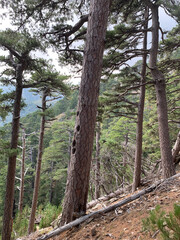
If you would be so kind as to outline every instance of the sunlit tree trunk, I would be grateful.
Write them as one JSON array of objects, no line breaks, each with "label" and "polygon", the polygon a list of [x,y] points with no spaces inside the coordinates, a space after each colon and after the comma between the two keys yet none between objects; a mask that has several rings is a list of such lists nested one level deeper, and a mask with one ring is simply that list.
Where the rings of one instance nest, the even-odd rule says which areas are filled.
[{"label": "sunlit tree trunk", "polygon": [[92,154],[93,147],[93,143],[96,119],[101,72],[104,46],[110,4],[111,0],[92,0],[91,3],[88,23],[86,44],[84,56],[83,69],[80,88],[78,105],[76,123],[72,145],[70,167],[69,167],[67,183],[61,222],[62,225],[71,221],[78,216],[85,213],[88,194],[89,182],[89,178]]}]

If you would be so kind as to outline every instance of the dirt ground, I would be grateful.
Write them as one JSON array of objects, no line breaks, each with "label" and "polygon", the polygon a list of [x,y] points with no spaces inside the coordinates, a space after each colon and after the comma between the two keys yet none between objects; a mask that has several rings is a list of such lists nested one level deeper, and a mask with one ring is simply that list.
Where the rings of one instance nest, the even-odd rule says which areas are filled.
[{"label": "dirt ground", "polygon": [[[160,205],[166,212],[172,211],[174,203],[180,203],[180,177],[172,181],[160,186],[154,191],[148,194],[144,195],[138,199],[115,210],[115,211],[101,215],[98,217],[88,219],[77,227],[72,228],[72,229],[62,233],[59,235],[50,239],[51,240],[84,240],[88,239],[95,240],[110,240],[114,239],[119,240],[121,239],[126,240],[136,240],[161,239],[159,233],[150,235],[150,233],[142,231],[142,219],[147,217],[149,215],[149,211],[155,208],[156,205]],[[25,240],[32,240],[36,239],[40,236],[52,230],[52,228],[51,227],[44,229],[40,230],[29,236],[21,239]],[[122,196],[117,197],[103,203],[107,206],[116,203],[124,198],[131,196],[130,192],[129,194]],[[98,204],[89,211],[97,211],[102,205]],[[140,190],[144,188],[138,189]]]}]

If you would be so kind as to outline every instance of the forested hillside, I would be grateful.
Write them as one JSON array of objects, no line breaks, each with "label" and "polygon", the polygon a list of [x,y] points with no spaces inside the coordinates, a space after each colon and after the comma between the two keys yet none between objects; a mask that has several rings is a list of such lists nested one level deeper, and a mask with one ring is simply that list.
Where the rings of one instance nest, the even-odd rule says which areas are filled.
[{"label": "forested hillside", "polygon": [[[0,233],[3,240],[15,239],[32,233],[38,228],[48,227],[57,218],[55,226],[59,228],[87,214],[87,203],[117,191],[121,194],[134,192],[144,184],[153,183],[153,179],[168,179],[177,173],[180,160],[180,31],[179,19],[180,7],[178,1],[170,1],[133,0],[129,1],[103,0],[93,1],[71,0],[57,1],[1,1],[2,7],[6,9],[12,22],[12,28],[0,32],[0,47],[3,51],[0,57],[1,67],[1,73],[0,77],[1,85],[13,91],[6,91],[0,90],[0,118],[3,122],[12,113],[12,122],[3,125],[0,129]],[[159,20],[159,11],[165,9],[168,19],[174,19],[176,26],[169,31],[162,29]],[[50,48],[58,54],[59,60],[59,69],[52,65],[52,61],[37,57],[46,52]],[[69,84],[69,78],[73,79],[75,73],[81,74],[81,85]],[[58,70],[62,67],[67,65],[70,70],[70,74],[64,75]],[[29,89],[36,94],[34,98],[26,93]],[[26,104],[29,109],[23,114]],[[27,97],[24,102],[23,96]],[[176,181],[175,185],[180,186]]]},{"label": "forested hillside", "polygon": [[[40,96],[32,92],[31,91],[30,89],[26,89],[23,93],[23,97],[25,104],[25,105],[21,112],[21,116],[23,117],[30,113],[31,113],[37,110],[37,106],[41,103]],[[12,118],[12,114],[10,114],[6,117],[5,122],[0,122],[1,126],[5,124],[6,123],[7,123],[11,122]],[[4,93],[8,92],[9,90],[9,88],[1,86],[0,88],[2,89]]]}]

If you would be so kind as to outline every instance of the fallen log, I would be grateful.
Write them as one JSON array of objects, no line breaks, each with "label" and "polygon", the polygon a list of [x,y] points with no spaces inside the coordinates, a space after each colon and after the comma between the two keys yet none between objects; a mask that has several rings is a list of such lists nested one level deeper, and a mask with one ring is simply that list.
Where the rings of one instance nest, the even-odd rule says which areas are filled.
[{"label": "fallen log", "polygon": [[52,231],[36,239],[39,240],[46,240],[57,235],[78,225],[86,221],[88,218],[93,217],[99,216],[102,214],[115,210],[115,209],[124,205],[137,199],[141,196],[147,193],[149,193],[156,189],[157,187],[163,183],[167,182],[174,179],[178,177],[180,177],[180,173],[177,174],[169,178],[164,180],[160,180],[153,184],[149,187],[142,190],[137,193],[130,196],[131,197],[126,198],[115,204],[105,208],[81,217],[67,224]]},{"label": "fallen log", "polygon": [[128,190],[130,190],[131,185],[129,186],[127,187],[129,188],[123,189],[119,189],[114,192],[111,193],[107,195],[101,197],[92,201],[87,204],[87,209],[94,207],[95,205],[102,202],[107,201],[112,198],[119,196],[121,194],[122,194]]}]

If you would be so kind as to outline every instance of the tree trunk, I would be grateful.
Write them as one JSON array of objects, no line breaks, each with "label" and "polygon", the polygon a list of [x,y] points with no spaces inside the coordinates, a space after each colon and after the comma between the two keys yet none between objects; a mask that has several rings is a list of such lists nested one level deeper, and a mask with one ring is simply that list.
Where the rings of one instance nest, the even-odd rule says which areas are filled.
[{"label": "tree trunk", "polygon": [[98,101],[99,89],[102,65],[103,51],[109,11],[111,0],[92,0],[91,2],[87,33],[87,38],[84,56],[83,70],[82,74],[77,112],[76,123],[72,145],[70,166],[68,174],[64,204],[61,221],[61,225],[72,221],[76,213],[86,213],[86,205],[88,193],[89,182],[89,178],[93,145],[94,134]]},{"label": "tree trunk", "polygon": [[11,147],[12,153],[9,158],[7,174],[6,187],[5,203],[4,210],[3,227],[2,232],[2,240],[10,240],[11,238],[12,224],[12,216],[14,197],[14,189],[15,181],[16,163],[17,151],[18,139],[19,131],[20,111],[21,107],[22,89],[22,75],[23,71],[21,67],[21,65],[17,66],[16,92],[14,106],[13,115],[12,126],[11,143]]},{"label": "tree trunk", "polygon": [[96,156],[95,160],[96,158],[95,174],[95,199],[98,199],[100,196],[100,141],[99,143],[100,139],[100,130],[101,132],[100,122],[97,122],[96,138]]},{"label": "tree trunk", "polygon": [[22,213],[23,205],[24,189],[24,181],[25,165],[25,153],[26,145],[25,134],[25,130],[23,127],[22,132],[22,146],[23,144],[22,148],[23,146],[22,151],[22,155],[21,168],[20,187],[19,200],[19,204],[18,209],[20,212],[21,213]]},{"label": "tree trunk", "polygon": [[46,109],[46,100],[47,94],[46,90],[43,91],[42,102],[42,114],[41,121],[40,134],[38,152],[38,156],[36,169],[35,182],[34,188],[32,205],[31,209],[31,213],[29,222],[28,231],[29,234],[34,231],[35,214],[36,212],[38,197],[39,188],[40,180],[41,164],[42,160],[43,146],[44,135],[45,125],[45,113],[44,113]]},{"label": "tree trunk", "polygon": [[50,178],[50,189],[49,193],[50,191],[49,196],[49,201],[52,205],[53,195],[53,175],[54,163],[55,162],[51,161],[51,165]]},{"label": "tree trunk", "polygon": [[[141,79],[141,83],[142,85],[140,89],[140,98],[138,108],[137,122],[136,137],[136,143],[135,162],[134,169],[133,180],[132,191],[134,192],[139,185],[140,185],[141,177],[141,171],[142,147],[143,127],[143,119],[144,109],[145,95],[145,91],[146,73],[146,69],[147,53],[144,53],[143,56],[142,62]],[[145,30],[148,28],[148,24],[149,10],[150,9],[146,8],[145,13],[145,17],[144,30]],[[144,36],[143,45],[143,49],[146,50],[147,48],[147,32],[145,31]]]},{"label": "tree trunk", "polygon": [[161,154],[162,166],[162,170],[163,178],[168,178],[173,175],[175,174],[175,169],[173,163],[172,155],[171,150],[169,133],[168,120],[167,105],[166,94],[166,90],[165,79],[163,74],[158,68],[157,64],[158,46],[159,39],[158,34],[159,29],[158,12],[158,8],[159,6],[155,4],[150,4],[151,9],[152,13],[152,45],[150,53],[150,67],[153,80],[154,80],[156,93],[157,108],[158,118],[159,132],[160,146]]}]

